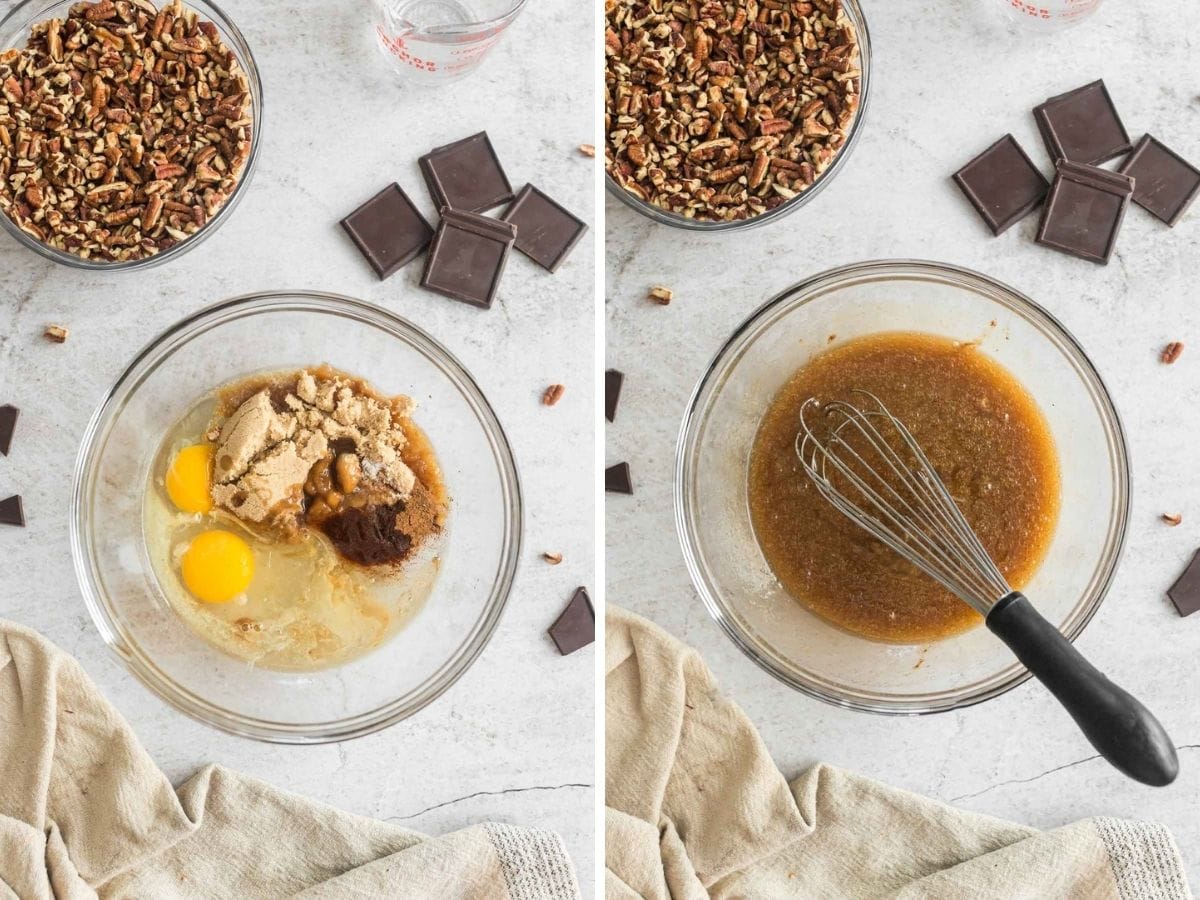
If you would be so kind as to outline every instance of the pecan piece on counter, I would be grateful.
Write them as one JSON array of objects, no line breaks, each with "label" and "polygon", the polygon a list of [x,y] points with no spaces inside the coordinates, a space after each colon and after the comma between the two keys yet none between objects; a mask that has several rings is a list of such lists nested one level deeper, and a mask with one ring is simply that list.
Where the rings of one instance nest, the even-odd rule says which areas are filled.
[{"label": "pecan piece on counter", "polygon": [[548,406],[552,406],[556,405],[565,393],[565,386],[561,384],[552,384],[544,390],[542,397],[542,404]]},{"label": "pecan piece on counter", "polygon": [[1184,343],[1175,341],[1166,345],[1161,352],[1160,357],[1160,361],[1164,364],[1172,364],[1180,358],[1184,349]]}]

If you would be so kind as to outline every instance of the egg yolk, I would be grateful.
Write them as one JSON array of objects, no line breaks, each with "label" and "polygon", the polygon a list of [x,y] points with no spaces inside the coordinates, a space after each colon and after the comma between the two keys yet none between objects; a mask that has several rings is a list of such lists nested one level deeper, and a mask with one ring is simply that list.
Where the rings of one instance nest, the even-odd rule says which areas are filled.
[{"label": "egg yolk", "polygon": [[212,509],[211,490],[211,475],[213,450],[211,445],[189,445],[178,451],[171,463],[165,477],[165,485],[168,495],[177,508],[187,513],[207,513]]},{"label": "egg yolk", "polygon": [[187,588],[196,598],[209,603],[225,603],[244,592],[251,582],[254,572],[254,557],[247,542],[233,533],[211,529],[200,534],[190,543],[181,560],[182,578]]}]

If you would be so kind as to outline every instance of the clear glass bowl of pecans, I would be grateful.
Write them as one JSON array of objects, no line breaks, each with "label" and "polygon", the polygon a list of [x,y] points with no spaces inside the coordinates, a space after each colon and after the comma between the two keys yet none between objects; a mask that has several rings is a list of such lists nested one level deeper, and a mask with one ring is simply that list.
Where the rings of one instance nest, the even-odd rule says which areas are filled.
[{"label": "clear glass bowl of pecans", "polygon": [[606,0],[605,67],[605,160],[607,189],[613,196],[655,222],[693,231],[724,232],[759,226],[786,216],[814,198],[843,168],[861,131],[870,92],[871,49],[867,23],[858,0],[706,0],[693,21],[680,3],[660,13],[636,0]]},{"label": "clear glass bowl of pecans", "polygon": [[0,226],[37,254],[66,266],[94,270],[132,270],[158,265],[195,247],[229,217],[249,183],[259,149],[263,90],[253,55],[240,30],[209,0],[24,0],[0,20]]}]

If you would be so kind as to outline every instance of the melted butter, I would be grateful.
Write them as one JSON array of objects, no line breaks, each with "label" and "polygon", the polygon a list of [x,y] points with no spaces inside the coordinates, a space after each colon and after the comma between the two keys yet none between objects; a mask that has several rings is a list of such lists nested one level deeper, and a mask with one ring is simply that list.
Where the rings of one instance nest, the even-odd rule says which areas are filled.
[{"label": "melted butter", "polygon": [[943,639],[980,624],[983,619],[967,605],[844,516],[818,494],[795,455],[794,444],[800,425],[800,408],[807,398],[854,400],[853,389],[873,392],[911,431],[1013,589],[1024,587],[1046,556],[1057,524],[1060,502],[1059,463],[1049,425],[1024,386],[973,343],[960,343],[932,335],[894,332],[854,339],[824,352],[795,374],[774,398],[761,423],[751,454],[748,482],[750,512],[756,538],[771,569],[786,591],[816,614],[841,628],[874,640],[920,643]]}]

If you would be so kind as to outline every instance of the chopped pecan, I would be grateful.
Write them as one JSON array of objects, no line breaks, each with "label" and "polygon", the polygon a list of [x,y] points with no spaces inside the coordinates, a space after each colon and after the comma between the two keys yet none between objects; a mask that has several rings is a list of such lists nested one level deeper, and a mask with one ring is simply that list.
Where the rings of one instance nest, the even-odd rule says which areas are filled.
[{"label": "chopped pecan", "polygon": [[1184,343],[1176,341],[1166,345],[1161,352],[1160,357],[1160,361],[1165,364],[1172,364],[1180,358],[1184,349]]},{"label": "chopped pecan", "polygon": [[710,183],[719,185],[726,184],[735,180],[745,173],[747,168],[745,164],[738,164],[721,168],[710,173],[708,179]]},{"label": "chopped pecan", "polygon": [[769,159],[765,151],[759,151],[756,156],[747,181],[749,187],[753,189],[759,187],[762,183],[769,169]]},{"label": "chopped pecan", "polygon": [[791,130],[793,126],[791,120],[784,118],[770,118],[761,122],[759,126],[760,135],[768,136],[777,134]]},{"label": "chopped pecan", "polygon": [[99,2],[88,4],[84,3],[83,17],[89,22],[98,22],[110,19],[116,16],[117,12],[115,5],[111,0],[99,0]]},{"label": "chopped pecan", "polygon": [[548,406],[553,406],[557,404],[565,393],[565,386],[561,384],[552,384],[544,390],[542,397],[542,404]]},{"label": "chopped pecan", "polygon": [[159,194],[149,197],[142,219],[142,226],[145,231],[152,232],[158,224],[163,208],[163,199]]}]

